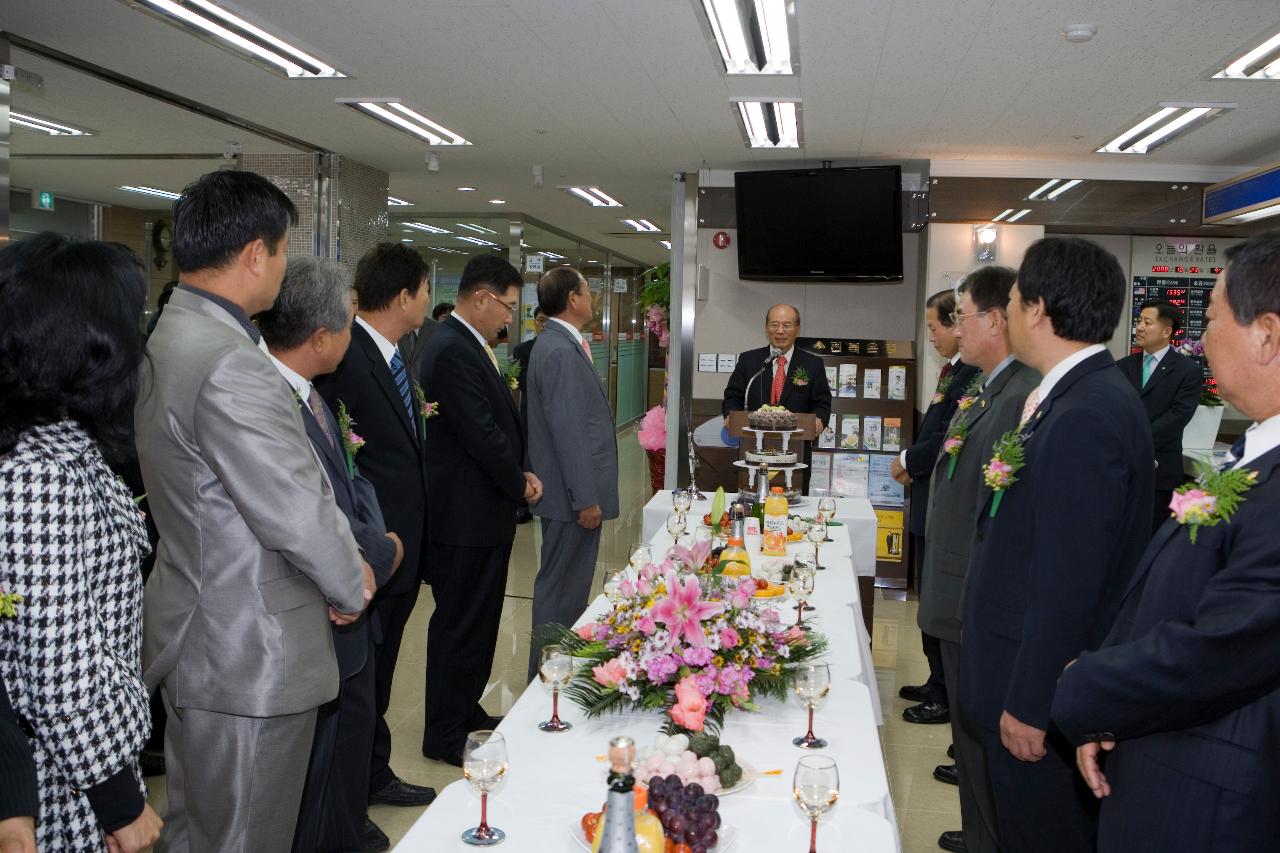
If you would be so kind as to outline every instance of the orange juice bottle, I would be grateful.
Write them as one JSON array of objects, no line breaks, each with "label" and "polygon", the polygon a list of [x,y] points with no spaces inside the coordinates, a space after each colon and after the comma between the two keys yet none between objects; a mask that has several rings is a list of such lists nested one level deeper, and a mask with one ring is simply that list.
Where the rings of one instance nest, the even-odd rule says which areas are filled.
[{"label": "orange juice bottle", "polygon": [[721,553],[719,561],[722,566],[721,572],[725,575],[736,576],[750,576],[750,561],[749,554],[741,538],[734,537],[730,539]]},{"label": "orange juice bottle", "polygon": [[762,554],[769,556],[785,556],[788,512],[789,506],[782,487],[776,486],[771,489],[769,497],[765,500],[762,536]]}]

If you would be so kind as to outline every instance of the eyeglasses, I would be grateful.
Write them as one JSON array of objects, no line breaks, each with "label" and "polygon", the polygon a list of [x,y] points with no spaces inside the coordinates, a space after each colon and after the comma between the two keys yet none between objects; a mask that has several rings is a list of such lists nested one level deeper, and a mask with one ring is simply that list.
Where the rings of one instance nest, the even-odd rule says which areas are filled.
[{"label": "eyeglasses", "polygon": [[769,331],[789,331],[796,328],[798,324],[790,322],[769,322],[766,327]]},{"label": "eyeglasses", "polygon": [[479,291],[486,294],[510,313],[514,313],[519,309],[519,304],[513,305],[504,302],[490,291],[486,290]]},{"label": "eyeglasses", "polygon": [[953,312],[949,315],[953,325],[958,325],[964,318],[971,317],[980,316],[991,312],[992,309],[982,311],[967,313]]}]

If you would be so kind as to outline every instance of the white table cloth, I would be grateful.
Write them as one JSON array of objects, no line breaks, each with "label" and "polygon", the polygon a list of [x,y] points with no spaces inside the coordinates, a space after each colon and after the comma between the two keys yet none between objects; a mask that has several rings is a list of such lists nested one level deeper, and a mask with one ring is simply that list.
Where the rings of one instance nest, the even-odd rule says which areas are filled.
[{"label": "white table cloth", "polygon": [[[834,757],[841,772],[840,802],[819,824],[819,849],[829,851],[857,850],[869,853],[900,853],[900,843],[878,732],[879,708],[848,538],[832,527],[833,543],[822,545],[821,558],[827,570],[817,574],[810,624],[831,641],[826,658],[832,673],[831,694],[815,714],[815,733],[830,744],[818,753]],[[535,683],[521,696],[498,729],[507,739],[510,770],[489,801],[489,822],[509,833],[503,849],[527,851],[573,851],[581,849],[573,837],[584,812],[599,811],[605,797],[605,754],[609,739],[622,733],[634,737],[640,745],[651,743],[663,720],[662,714],[629,712],[589,720],[570,700],[561,701],[561,716],[575,727],[563,734],[543,734],[535,725],[550,716],[551,697]],[[807,851],[808,823],[791,798],[791,781],[796,761],[807,752],[792,746],[791,739],[806,732],[807,710],[797,701],[763,700],[758,713],[733,713],[727,718],[721,740],[734,748],[740,762],[750,763],[761,776],[745,790],[720,799],[722,822],[736,831],[732,851]],[[448,785],[395,849],[406,853],[472,849],[460,841],[461,832],[479,822],[479,797],[464,780]],[[597,597],[578,623],[597,618],[609,610],[606,599]],[[663,528],[650,540],[656,556],[665,553],[672,540]],[[812,558],[812,545],[807,542],[789,545],[791,552]],[[791,601],[779,605],[783,620],[795,619]]]}]

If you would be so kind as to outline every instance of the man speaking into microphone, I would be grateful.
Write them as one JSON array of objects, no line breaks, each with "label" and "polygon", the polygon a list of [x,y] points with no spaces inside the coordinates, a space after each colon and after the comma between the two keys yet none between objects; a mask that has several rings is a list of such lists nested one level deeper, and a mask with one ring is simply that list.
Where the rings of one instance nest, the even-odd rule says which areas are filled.
[{"label": "man speaking into microphone", "polygon": [[726,418],[731,411],[742,410],[753,411],[763,405],[778,405],[797,413],[812,413],[817,419],[817,429],[820,433],[830,419],[831,392],[822,360],[817,356],[794,347],[800,328],[800,313],[794,306],[779,303],[768,310],[764,329],[771,345],[743,352],[739,357],[725,389],[721,412]]}]

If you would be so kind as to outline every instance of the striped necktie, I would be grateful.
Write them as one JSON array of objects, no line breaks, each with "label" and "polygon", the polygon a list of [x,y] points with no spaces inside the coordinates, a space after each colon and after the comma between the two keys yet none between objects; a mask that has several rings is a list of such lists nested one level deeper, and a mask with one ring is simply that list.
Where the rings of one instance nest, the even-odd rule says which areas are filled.
[{"label": "striped necktie", "polygon": [[411,422],[413,419],[413,411],[411,390],[404,363],[398,351],[390,359],[390,367],[393,379],[398,389],[407,413]]}]

